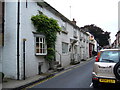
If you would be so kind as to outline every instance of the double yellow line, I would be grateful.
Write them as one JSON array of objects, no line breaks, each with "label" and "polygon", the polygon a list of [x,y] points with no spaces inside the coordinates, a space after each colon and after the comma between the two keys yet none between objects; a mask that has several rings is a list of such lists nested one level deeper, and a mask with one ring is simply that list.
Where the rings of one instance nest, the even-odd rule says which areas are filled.
[{"label": "double yellow line", "polygon": [[[52,76],[46,79],[36,83],[27,87],[21,90],[26,90],[27,88],[31,88],[42,83],[46,82],[47,81],[60,75],[73,69],[75,69],[73,68],[71,69],[69,69],[57,74],[54,76]],[[76,68],[77,68],[77,67],[76,66]]]},{"label": "double yellow line", "polygon": [[[31,88],[35,86],[45,82],[60,75],[64,73],[72,70],[81,66],[81,64],[79,65],[74,67],[61,72],[62,73],[59,73],[54,76],[52,76],[46,79],[36,83],[27,87],[21,90],[26,90],[27,88]],[[54,72],[53,74],[55,74]]]}]

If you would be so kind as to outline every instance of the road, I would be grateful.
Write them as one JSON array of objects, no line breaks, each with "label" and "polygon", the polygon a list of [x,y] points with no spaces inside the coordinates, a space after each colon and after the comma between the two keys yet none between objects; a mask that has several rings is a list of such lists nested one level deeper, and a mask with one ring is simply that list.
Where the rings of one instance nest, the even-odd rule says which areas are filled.
[{"label": "road", "polygon": [[42,82],[37,85],[33,85],[32,89],[33,88],[91,88],[91,84],[92,86],[91,81],[92,83],[91,79],[91,75],[93,67],[94,60],[92,60],[90,61],[80,65],[75,68],[74,68],[67,70],[64,71],[59,73],[60,74],[57,74],[53,77],[49,79],[46,81]]}]

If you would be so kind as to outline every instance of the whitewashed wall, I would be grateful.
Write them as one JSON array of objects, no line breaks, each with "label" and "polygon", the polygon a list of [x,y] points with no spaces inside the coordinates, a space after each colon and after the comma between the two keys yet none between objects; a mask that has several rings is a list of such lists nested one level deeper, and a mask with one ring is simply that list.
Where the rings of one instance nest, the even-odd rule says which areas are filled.
[{"label": "whitewashed wall", "polygon": [[[27,3],[27,7],[26,9],[26,4],[25,2],[21,2],[20,5],[20,77],[22,80],[23,76],[23,39],[26,39],[26,68],[26,77],[34,76],[34,75],[38,74],[38,64],[39,62],[43,62],[42,68],[42,72],[46,72],[48,69],[48,63],[44,58],[43,56],[35,56],[35,38],[33,32],[35,29],[31,21],[31,17],[38,14],[38,10],[42,11],[46,16],[51,17],[57,20],[59,25],[61,26],[63,23],[62,19],[54,14],[50,11],[37,5],[37,3],[33,2],[29,2]],[[3,50],[3,71],[7,77],[15,78],[16,80],[17,76],[17,54],[16,56],[17,52],[17,3],[8,3],[8,2],[4,5],[6,6],[5,9],[5,34],[4,41],[5,39]],[[70,45],[70,38],[74,39],[73,36],[73,27],[71,24],[67,23],[67,28],[68,34],[60,33],[62,34],[57,34],[56,49],[56,50],[58,53],[56,53],[56,60],[60,62],[60,58],[59,53],[61,54],[62,66],[65,66],[70,64],[70,54],[69,50],[68,53],[64,54],[62,54],[62,42],[64,42],[68,43],[68,49]],[[82,52],[84,51],[83,48],[80,52],[80,44],[83,44],[83,46],[86,45],[79,41],[79,31],[80,30],[76,29],[78,38],[77,37],[78,42],[74,44],[77,45],[78,50],[77,52],[82,58],[84,53]],[[84,34],[82,34],[83,36],[84,38]]]},{"label": "whitewashed wall", "polygon": [[21,9],[20,13],[21,11],[20,17],[21,15],[20,22],[21,22],[20,25],[20,31],[21,29],[20,33],[21,31],[20,36],[20,45],[21,63],[20,62],[21,66],[21,76],[22,78],[23,64],[23,40],[25,37],[26,41],[26,76],[28,77],[33,76],[37,74],[38,74],[38,66],[39,62],[43,62],[43,65],[41,67],[43,73],[47,71],[48,69],[48,63],[45,61],[44,56],[35,56],[35,38],[33,32],[34,30],[34,32],[36,31],[32,23],[31,18],[33,15],[37,15],[38,14],[38,10],[42,11],[40,10],[42,10],[41,7],[38,6],[37,3],[29,2],[27,3],[28,5],[27,9],[26,7],[26,3],[22,2],[21,5]]},{"label": "whitewashed wall", "polygon": [[2,72],[2,47],[0,45],[0,72]]},{"label": "whitewashed wall", "polygon": [[16,63],[17,59],[17,53],[16,55],[17,49],[16,50],[17,46],[17,43],[16,45],[17,39],[17,30],[16,32],[17,28],[17,4],[16,2],[12,3],[10,3],[6,2],[5,5],[5,27],[4,36],[4,40],[3,55],[3,69],[2,67],[4,74],[5,72],[5,76],[8,77],[15,78],[16,80],[17,76],[16,78],[17,74],[17,67],[16,65],[17,61]]}]

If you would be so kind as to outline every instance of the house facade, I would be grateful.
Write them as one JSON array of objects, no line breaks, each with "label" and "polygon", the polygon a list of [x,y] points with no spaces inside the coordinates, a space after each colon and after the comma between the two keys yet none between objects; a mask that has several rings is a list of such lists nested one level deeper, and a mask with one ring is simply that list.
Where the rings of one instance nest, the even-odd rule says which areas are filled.
[{"label": "house facade", "polygon": [[80,29],[76,24],[75,20],[71,21],[64,16],[46,2],[5,2],[4,5],[4,36],[3,43],[5,44],[0,47],[1,61],[1,66],[2,68],[0,72],[4,73],[6,77],[16,79],[24,79],[25,77],[29,77],[46,72],[48,71],[49,67],[49,62],[44,58],[47,53],[47,46],[45,42],[45,36],[39,33],[37,33],[35,28],[31,20],[31,16],[39,14],[40,11],[41,12],[45,15],[58,21],[59,26],[63,29],[62,30],[61,32],[57,34],[57,39],[55,48],[56,52],[56,60],[54,60],[60,63],[63,67],[70,64],[73,60],[74,61],[80,62],[81,59],[85,59],[89,58],[89,35],[85,32],[81,30]]},{"label": "house facade", "polygon": [[96,41],[94,37],[91,33],[87,32],[89,35],[89,56],[91,57],[95,55],[96,55],[96,52],[97,54],[99,47],[98,49],[99,46],[98,41],[97,43],[97,39]]},{"label": "house facade", "polygon": [[116,35],[116,47],[119,48],[120,48],[120,30],[119,30]]},{"label": "house facade", "polygon": [[114,42],[112,43],[111,47],[114,48],[120,48],[120,29],[115,36],[116,36],[116,38]]}]

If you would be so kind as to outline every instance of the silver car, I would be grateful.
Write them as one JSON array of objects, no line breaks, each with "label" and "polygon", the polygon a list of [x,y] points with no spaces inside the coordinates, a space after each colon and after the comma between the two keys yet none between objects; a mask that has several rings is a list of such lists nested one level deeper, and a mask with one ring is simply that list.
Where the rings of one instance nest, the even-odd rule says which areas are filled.
[{"label": "silver car", "polygon": [[104,50],[100,50],[100,53],[99,51],[95,61],[93,69],[92,76],[93,87],[96,88],[100,87],[101,84],[116,84],[114,85],[118,84],[120,87],[120,49],[102,49]]}]

